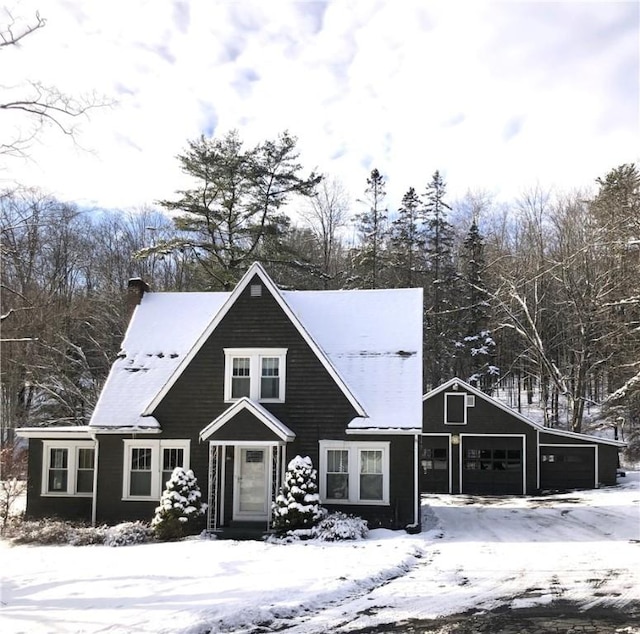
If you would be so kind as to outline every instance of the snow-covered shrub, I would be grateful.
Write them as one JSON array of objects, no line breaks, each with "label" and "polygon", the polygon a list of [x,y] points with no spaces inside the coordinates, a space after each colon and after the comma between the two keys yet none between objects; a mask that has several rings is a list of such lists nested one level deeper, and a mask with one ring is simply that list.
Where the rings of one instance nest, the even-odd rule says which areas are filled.
[{"label": "snow-covered shrub", "polygon": [[341,512],[335,512],[330,514],[323,519],[313,528],[312,533],[314,538],[324,541],[358,540],[366,537],[368,533],[368,528],[367,521],[361,518],[347,515]]},{"label": "snow-covered shrub", "polygon": [[107,534],[108,529],[105,525],[98,527],[75,527],[71,532],[68,543],[73,546],[100,545],[104,544]]},{"label": "snow-covered shrub", "polygon": [[327,513],[321,506],[317,483],[317,472],[313,467],[311,458],[298,456],[290,461],[279,493],[272,506],[273,520],[273,529],[277,535],[285,535],[293,531],[307,531],[317,524]]},{"label": "snow-covered shrub", "polygon": [[155,510],[155,515],[151,524],[157,539],[167,541],[179,539],[188,533],[189,525],[205,513],[207,506],[202,500],[202,496],[193,471],[177,467],[173,472],[161,497],[160,504]]},{"label": "snow-covered shrub", "polygon": [[140,521],[134,522],[124,522],[107,529],[104,541],[105,546],[117,547],[145,543],[153,540],[154,530],[147,524]]},{"label": "snow-covered shrub", "polygon": [[68,523],[51,519],[41,519],[43,520],[16,521],[7,525],[6,536],[13,542],[19,544],[35,544],[48,545],[65,544],[69,543],[73,533],[74,527]]}]

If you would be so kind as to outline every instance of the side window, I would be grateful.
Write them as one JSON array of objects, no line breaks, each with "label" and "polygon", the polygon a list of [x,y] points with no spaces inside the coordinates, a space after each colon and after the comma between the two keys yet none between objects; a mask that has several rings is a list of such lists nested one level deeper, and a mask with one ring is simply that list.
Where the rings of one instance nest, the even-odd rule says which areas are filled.
[{"label": "side window", "polygon": [[320,441],[320,482],[321,496],[324,500],[336,503],[363,504],[388,504],[389,498],[389,442],[370,442],[364,443],[337,441]]},{"label": "side window", "polygon": [[85,441],[62,440],[58,441],[43,441],[43,460],[42,495],[78,496],[91,495],[93,490],[95,450],[93,441]]}]

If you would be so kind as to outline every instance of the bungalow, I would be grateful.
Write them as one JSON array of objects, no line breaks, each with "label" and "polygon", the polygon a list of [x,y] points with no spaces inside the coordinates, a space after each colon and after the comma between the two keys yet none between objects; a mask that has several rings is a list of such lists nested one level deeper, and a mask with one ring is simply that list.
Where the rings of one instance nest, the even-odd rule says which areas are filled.
[{"label": "bungalow", "polygon": [[83,519],[97,524],[132,520],[150,520],[169,475],[176,466],[193,469],[208,503],[207,528],[215,532],[247,524],[267,530],[272,506],[288,463],[296,454],[309,455],[318,471],[321,498],[325,507],[360,515],[373,527],[402,528],[419,526],[418,462],[422,417],[422,290],[283,291],[277,287],[260,264],[255,263],[230,293],[154,293],[140,280],[131,280],[129,289],[135,308],[119,354],[113,365],[88,426],[20,429],[18,434],[29,440],[27,516]]},{"label": "bungalow", "polygon": [[619,450],[625,443],[584,434],[547,428],[534,422],[460,379],[454,378],[423,396],[423,429],[420,462],[420,490],[431,494],[438,492],[492,495],[515,494],[533,494],[543,490],[587,488],[616,484]]}]

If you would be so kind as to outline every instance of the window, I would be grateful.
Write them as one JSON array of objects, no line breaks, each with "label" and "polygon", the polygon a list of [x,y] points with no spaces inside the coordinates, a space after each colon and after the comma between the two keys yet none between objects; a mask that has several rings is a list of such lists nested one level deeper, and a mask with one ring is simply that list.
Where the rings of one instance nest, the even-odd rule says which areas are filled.
[{"label": "window", "polygon": [[231,401],[246,397],[256,401],[269,402],[285,402],[286,349],[266,349],[248,348],[246,349],[225,349],[225,378],[224,395],[225,401]]},{"label": "window", "polygon": [[516,471],[521,471],[521,449],[467,449],[465,453],[464,468],[468,470]]},{"label": "window", "polygon": [[421,454],[421,465],[425,473],[431,470],[447,470],[448,466],[447,457],[447,448],[423,448]]},{"label": "window", "polygon": [[467,423],[467,395],[463,392],[456,392],[452,393],[445,393],[445,403],[444,412],[445,424],[454,424],[458,425]]},{"label": "window", "polygon": [[93,490],[95,449],[93,441],[43,441],[43,464],[42,495],[55,495],[66,496],[77,495],[81,496],[85,495],[90,496]]},{"label": "window", "polygon": [[189,453],[190,441],[169,439],[164,440],[151,439],[147,440],[124,440],[123,492],[123,499],[159,499],[175,467],[189,468]]},{"label": "window", "polygon": [[321,496],[325,501],[355,504],[388,504],[389,496],[389,442],[362,443],[334,441],[320,441],[320,450]]}]

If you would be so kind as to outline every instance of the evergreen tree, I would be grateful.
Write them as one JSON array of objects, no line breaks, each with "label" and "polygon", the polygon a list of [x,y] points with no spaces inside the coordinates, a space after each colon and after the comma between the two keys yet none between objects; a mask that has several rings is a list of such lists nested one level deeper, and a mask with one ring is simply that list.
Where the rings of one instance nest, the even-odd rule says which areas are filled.
[{"label": "evergreen tree", "polygon": [[460,346],[461,357],[458,367],[462,369],[458,374],[474,385],[489,393],[493,379],[498,372],[494,364],[495,352],[495,342],[489,330],[490,317],[489,312],[490,307],[483,277],[486,266],[484,254],[484,238],[480,232],[476,218],[474,218],[463,245],[465,255],[462,278],[464,285],[464,311],[462,320],[465,336]]},{"label": "evergreen tree", "polygon": [[179,539],[188,533],[189,526],[193,524],[196,519],[205,513],[207,505],[202,502],[200,490],[193,471],[177,467],[172,474],[161,497],[160,504],[155,510],[155,515],[151,524],[157,538],[162,541],[166,541]]},{"label": "evergreen tree", "polygon": [[169,211],[176,212],[175,225],[178,232],[175,238],[160,242],[138,253],[138,257],[145,257],[154,253],[168,253],[179,251],[192,258],[201,271],[204,286],[230,289],[252,261],[262,258],[272,258],[280,239],[289,227],[289,219],[282,211],[283,205],[296,195],[311,196],[322,177],[312,173],[305,179],[300,174],[302,167],[298,162],[297,140],[286,132],[273,141],[266,141],[246,150],[237,132],[233,131],[221,139],[200,138],[189,142],[187,150],[178,157],[183,172],[196,181],[192,188],[177,192],[180,197],[176,200],[164,200],[159,203]]},{"label": "evergreen tree", "polygon": [[320,500],[317,483],[317,471],[313,468],[311,458],[298,456],[289,462],[282,487],[272,507],[273,517],[273,528],[276,533],[281,534],[300,529],[310,529],[318,523],[325,515],[325,511],[320,505]]},{"label": "evergreen tree", "polygon": [[455,344],[461,338],[456,311],[458,302],[457,291],[457,276],[453,260],[454,231],[446,216],[451,207],[445,202],[446,187],[440,173],[436,171],[427,187],[424,198],[425,248],[428,269],[427,282],[425,289],[425,336],[424,340],[425,378],[432,389],[437,386],[453,374],[453,360],[455,356]]},{"label": "evergreen tree", "polygon": [[386,195],[386,184],[384,178],[377,169],[373,169],[367,181],[367,187],[365,191],[365,203],[369,205],[369,210],[355,216],[356,227],[360,236],[360,245],[356,252],[356,269],[360,274],[365,286],[376,289],[381,283],[381,273],[383,268],[385,239],[387,235],[387,225],[388,215],[384,203]]},{"label": "evergreen tree", "polygon": [[389,252],[389,260],[394,272],[395,281],[399,286],[410,287],[421,285],[424,269],[424,258],[425,241],[424,230],[421,220],[422,216],[421,200],[412,186],[403,196],[396,220],[394,220],[390,231]]}]

